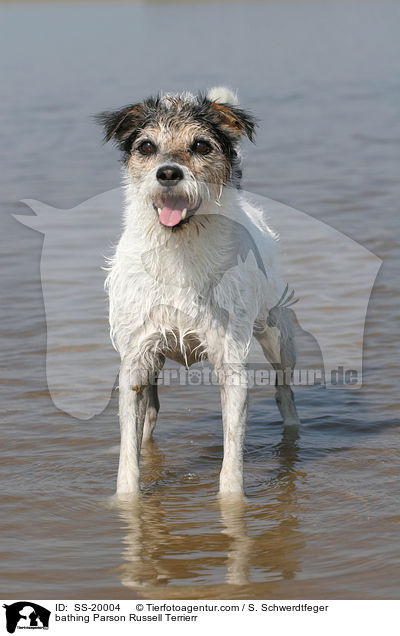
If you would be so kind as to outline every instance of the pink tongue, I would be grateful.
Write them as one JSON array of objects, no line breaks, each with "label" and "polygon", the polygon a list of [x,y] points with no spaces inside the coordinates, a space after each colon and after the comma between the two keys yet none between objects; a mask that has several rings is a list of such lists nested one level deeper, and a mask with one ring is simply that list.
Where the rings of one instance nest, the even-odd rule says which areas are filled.
[{"label": "pink tongue", "polygon": [[165,226],[171,227],[175,226],[181,222],[182,218],[182,210],[168,207],[169,206],[164,206],[161,210],[159,217],[160,222]]},{"label": "pink tongue", "polygon": [[171,227],[175,226],[181,222],[182,218],[182,214],[187,205],[186,201],[184,199],[176,198],[171,198],[166,201],[163,204],[159,213],[159,220],[164,226]]}]

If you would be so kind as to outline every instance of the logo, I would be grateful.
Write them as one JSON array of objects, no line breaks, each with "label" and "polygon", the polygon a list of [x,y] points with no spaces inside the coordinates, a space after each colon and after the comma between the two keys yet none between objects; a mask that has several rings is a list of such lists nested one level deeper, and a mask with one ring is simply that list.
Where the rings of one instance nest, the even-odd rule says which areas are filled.
[{"label": "logo", "polygon": [[45,608],[35,603],[26,601],[21,601],[8,605],[4,604],[3,606],[6,611],[6,627],[8,632],[12,634],[14,633],[16,629],[48,629],[49,620],[51,612]]},{"label": "logo", "polygon": [[[231,281],[248,280],[247,270],[254,272],[254,282],[267,278],[270,267],[259,223],[268,223],[280,237],[282,288],[278,290],[279,302],[269,310],[268,325],[274,328],[279,312],[285,312],[293,324],[299,351],[296,368],[305,374],[309,368],[315,376],[322,368],[322,382],[326,388],[360,388],[362,380],[363,336],[368,305],[375,278],[381,265],[380,259],[350,238],[326,224],[300,211],[259,195],[241,191],[239,210],[220,210],[220,217],[241,236],[240,249],[204,290],[197,291],[189,274],[179,283],[198,294],[209,294],[218,299],[221,317],[228,329],[230,320],[235,318],[230,295]],[[104,290],[104,267],[107,257],[112,255],[111,245],[118,242],[120,230],[114,211],[123,209],[122,189],[116,189],[98,195],[69,210],[58,209],[34,200],[23,200],[36,215],[14,215],[22,224],[43,233],[44,237],[40,268],[47,329],[46,375],[50,394],[56,407],[75,418],[88,419],[102,412],[108,404],[119,368],[119,355],[113,350],[108,331],[107,306]],[[172,247],[166,243],[155,249],[144,250],[140,256],[143,280],[155,280],[161,284],[173,284],[166,275]],[[198,308],[186,306],[184,293],[178,293],[172,310],[192,321],[198,320]],[[249,349],[247,363],[254,366],[266,363],[258,345]],[[203,384],[202,378],[193,374],[188,376],[189,384]],[[242,302],[246,302],[247,287],[242,289]],[[302,351],[305,362],[302,367]]]}]

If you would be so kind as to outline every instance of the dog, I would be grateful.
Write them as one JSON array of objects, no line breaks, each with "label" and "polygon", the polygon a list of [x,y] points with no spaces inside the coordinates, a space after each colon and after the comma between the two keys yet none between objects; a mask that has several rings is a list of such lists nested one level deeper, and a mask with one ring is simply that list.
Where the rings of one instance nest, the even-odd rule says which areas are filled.
[{"label": "dog", "polygon": [[[243,496],[243,449],[247,412],[247,385],[246,362],[253,334],[274,369],[292,373],[295,363],[293,330],[282,300],[287,290],[279,276],[277,238],[264,220],[262,212],[246,202],[240,192],[241,164],[240,142],[243,135],[253,140],[256,123],[254,116],[239,106],[236,94],[224,87],[216,87],[203,94],[163,94],[112,112],[104,112],[96,117],[105,130],[104,141],[113,141],[122,152],[125,194],[124,229],[114,255],[110,261],[106,285],[108,291],[111,339],[121,358],[119,378],[119,407],[121,442],[116,495],[137,495],[140,490],[139,464],[141,445],[151,439],[159,408],[157,381],[166,357],[187,366],[207,358],[213,366],[220,385],[224,441],[224,453],[219,482],[219,495]],[[285,426],[297,426],[299,421],[287,373],[276,389],[276,400]]]}]

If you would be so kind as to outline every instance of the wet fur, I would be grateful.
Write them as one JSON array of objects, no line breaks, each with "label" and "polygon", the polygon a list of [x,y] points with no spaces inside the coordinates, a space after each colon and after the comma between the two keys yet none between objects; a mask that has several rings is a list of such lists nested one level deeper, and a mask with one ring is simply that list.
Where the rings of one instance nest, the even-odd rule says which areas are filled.
[{"label": "wet fur", "polygon": [[[290,326],[283,311],[278,325],[269,326],[267,321],[270,309],[277,303],[284,287],[277,270],[277,240],[258,210],[248,205],[240,196],[240,139],[243,134],[253,138],[255,122],[251,115],[237,106],[234,96],[226,88],[211,89],[207,96],[186,94],[160,96],[98,116],[105,129],[105,139],[114,141],[123,153],[125,193],[124,231],[110,265],[107,286],[109,292],[111,337],[121,356],[120,403],[121,445],[117,490],[118,495],[139,493],[139,458],[142,441],[150,439],[159,409],[156,380],[167,356],[187,366],[202,359],[209,359],[215,368],[220,382],[224,435],[224,457],[220,480],[220,494],[239,495],[243,492],[242,456],[247,410],[246,361],[253,333],[259,341],[266,355],[275,368],[293,368],[295,361],[294,344]],[[157,180],[157,169],[164,164],[178,165],[183,170],[183,179],[171,189],[188,201],[188,208],[200,204],[199,209],[175,227],[166,227],[161,224],[153,203],[164,189]],[[298,420],[290,386],[277,387],[277,400],[285,425],[297,425]],[[246,229],[243,225],[243,212],[261,246],[266,272],[253,255],[237,260],[246,239]],[[206,141],[213,150],[201,157],[192,150],[196,138]],[[157,150],[149,157],[140,153],[140,143],[149,140]]]}]

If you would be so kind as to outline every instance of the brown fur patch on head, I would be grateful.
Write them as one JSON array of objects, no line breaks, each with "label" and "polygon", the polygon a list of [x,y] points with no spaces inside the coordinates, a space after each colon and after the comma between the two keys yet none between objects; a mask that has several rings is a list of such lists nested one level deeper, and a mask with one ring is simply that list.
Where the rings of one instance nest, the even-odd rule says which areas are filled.
[{"label": "brown fur patch on head", "polygon": [[232,134],[240,136],[243,131],[243,126],[239,121],[234,115],[229,107],[213,102],[210,107],[220,115],[223,125],[227,127]]},{"label": "brown fur patch on head", "polygon": [[251,141],[253,137],[255,125],[254,119],[246,112],[234,106],[219,103],[215,102],[211,102],[211,108],[218,116],[220,120],[220,125],[226,129],[231,134],[238,138],[243,134],[246,134]]}]

